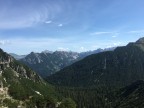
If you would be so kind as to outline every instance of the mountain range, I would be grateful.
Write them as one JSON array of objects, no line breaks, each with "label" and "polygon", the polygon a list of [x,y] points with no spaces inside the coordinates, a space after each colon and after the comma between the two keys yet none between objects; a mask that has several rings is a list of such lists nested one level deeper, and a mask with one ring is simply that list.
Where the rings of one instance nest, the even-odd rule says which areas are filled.
[{"label": "mountain range", "polygon": [[118,47],[113,51],[108,51],[90,55],[81,60],[76,62],[71,65],[64,68],[58,72],[46,78],[47,81],[52,84],[56,86],[56,91],[66,97],[68,96],[73,99],[76,103],[78,108],[132,108],[143,108],[144,104],[143,92],[144,90],[144,38],[140,38],[138,41],[130,43],[127,45],[122,47]]},{"label": "mountain range", "polygon": [[[32,70],[26,66],[22,64],[16,60],[8,54],[1,49],[0,50],[0,107],[3,108],[57,108],[62,108],[59,106],[64,105],[64,102],[69,102],[69,103],[73,102],[72,100],[68,99],[65,101],[62,100],[63,98],[56,93],[53,86],[44,81],[43,79]],[[60,105],[57,103],[61,100],[61,105]]]},{"label": "mountain range", "polygon": [[57,51],[56,51],[52,53],[47,52],[37,53],[32,52],[24,58],[19,61],[25,64],[37,72],[40,76],[45,77],[50,75],[69,65],[73,63],[77,60],[78,56],[78,53],[73,52]]},{"label": "mountain range", "polygon": [[[79,53],[59,51],[53,52],[45,51],[41,53],[33,53],[29,54],[30,58],[25,57],[29,64],[35,64],[41,68],[49,61],[53,63],[57,61],[57,64],[51,66],[60,65],[62,60],[65,64],[59,69],[59,71],[45,78],[45,80],[29,67],[18,61],[8,54],[1,49],[0,50],[0,107],[17,108],[17,107],[22,108],[143,108],[144,104],[144,57],[144,38],[140,38],[138,41],[134,42],[122,47],[117,47],[116,49],[108,51],[103,51],[99,53],[90,54],[91,52],[85,56],[79,56]],[[47,61],[46,56],[50,59]]]},{"label": "mountain range", "polygon": [[53,84],[65,86],[73,86],[77,87],[83,86],[81,87],[88,86],[93,86],[104,85],[115,86],[117,85],[121,87],[130,84],[135,81],[138,80],[143,80],[144,78],[144,38],[142,38],[137,41],[133,43],[130,43],[126,46],[122,47],[118,47],[113,51],[108,51],[96,54],[91,55],[67,67],[61,70],[55,74],[48,77],[47,80]]},{"label": "mountain range", "polygon": [[[57,51],[53,52],[48,50],[46,50],[40,53],[31,52],[31,53],[24,57],[25,56],[20,56],[19,58],[21,57],[22,57],[19,61],[25,64],[29,67],[36,71],[38,74],[44,78],[51,75],[52,74],[53,74],[67,66],[68,66],[74,63],[75,62],[80,60],[89,55],[102,52],[110,50],[114,50],[116,48],[108,48],[104,49],[98,49],[93,51],[89,51],[80,53],[69,51]],[[14,57],[18,58],[17,56],[14,55]]]}]

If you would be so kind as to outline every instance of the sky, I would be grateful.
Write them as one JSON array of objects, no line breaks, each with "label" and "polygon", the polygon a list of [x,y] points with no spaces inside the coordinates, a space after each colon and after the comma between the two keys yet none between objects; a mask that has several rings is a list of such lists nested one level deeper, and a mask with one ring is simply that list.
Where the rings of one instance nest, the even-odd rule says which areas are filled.
[{"label": "sky", "polygon": [[0,48],[9,53],[23,54],[27,54],[33,51],[36,52],[40,52],[44,50],[48,50],[53,51],[57,50],[72,51],[81,52],[90,50],[94,50],[100,48],[106,48],[126,45],[129,42],[133,42],[137,40],[141,37],[144,37],[144,0],[0,0]]}]

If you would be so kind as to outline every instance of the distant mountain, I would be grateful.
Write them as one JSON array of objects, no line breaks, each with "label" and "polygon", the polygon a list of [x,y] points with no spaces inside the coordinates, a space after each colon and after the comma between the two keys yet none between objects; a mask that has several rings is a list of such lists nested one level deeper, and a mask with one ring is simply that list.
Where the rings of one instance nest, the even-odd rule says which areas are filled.
[{"label": "distant mountain", "polygon": [[8,53],[17,60],[21,59],[27,56],[25,55],[19,55],[12,53]]},{"label": "distant mountain", "polygon": [[58,71],[63,68],[73,63],[78,60],[79,54],[75,52],[58,51],[52,52],[54,53],[45,51],[41,53],[35,53],[33,52],[28,55],[24,58],[20,60],[23,63],[30,67],[34,70],[40,75],[43,77],[45,77],[55,73],[57,71]]},{"label": "distant mountain", "polygon": [[117,47],[112,47],[103,49],[100,48],[96,50],[84,52],[82,52],[79,54],[80,58],[83,58],[90,55],[95,54],[102,52],[108,51],[112,51]]},{"label": "distant mountain", "polygon": [[87,57],[82,60],[75,63],[61,70],[55,74],[48,77],[47,80],[53,84],[63,86],[81,87],[90,86],[118,86],[120,87],[128,85],[137,80],[143,80],[144,78],[144,38],[142,38],[137,41],[138,42],[133,43],[129,43],[127,46],[121,47],[116,48],[114,51],[109,51],[91,55]]},{"label": "distant mountain", "polygon": [[35,53],[33,52],[28,55],[20,60],[20,61],[28,66],[34,70],[41,76],[44,78],[64,68],[65,67],[70,65],[75,62],[80,60],[89,55],[97,53],[102,52],[109,50],[114,50],[114,48],[109,48],[107,49],[99,49],[92,51],[84,52],[80,53],[68,51],[57,51],[53,52],[48,50],[46,50],[40,53]]},{"label": "distant mountain", "polygon": [[[31,69],[15,60],[15,59],[0,49],[0,107],[2,108],[6,107],[4,108],[54,108],[58,107],[59,108],[58,105],[61,105],[57,103],[58,101],[58,96],[60,100],[60,98],[54,90],[54,87],[47,83],[33,71]],[[64,103],[62,100],[61,104],[63,105]],[[73,102],[68,100],[68,101],[73,103]]]}]

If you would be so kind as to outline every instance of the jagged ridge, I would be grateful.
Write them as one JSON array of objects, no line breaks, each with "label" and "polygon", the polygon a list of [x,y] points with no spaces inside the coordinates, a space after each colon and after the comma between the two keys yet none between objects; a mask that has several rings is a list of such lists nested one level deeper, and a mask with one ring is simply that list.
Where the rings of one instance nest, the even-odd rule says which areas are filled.
[{"label": "jagged ridge", "polygon": [[56,99],[56,94],[52,86],[44,82],[36,73],[26,66],[18,62],[12,57],[6,53],[1,49],[0,50],[0,106],[17,107],[23,107],[23,108],[27,107],[27,105],[31,107],[37,106],[37,108],[40,104],[41,106],[45,105],[43,104],[39,101],[43,100],[45,104],[49,101],[49,104],[47,104],[47,108],[49,105],[53,108],[54,108],[56,103],[52,100]]},{"label": "jagged ridge", "polygon": [[104,49],[99,49],[92,51],[84,52],[80,53],[68,51],[54,51],[56,52],[46,51],[48,50],[41,52],[43,53],[35,53],[33,52],[28,55],[24,58],[20,60],[23,63],[30,67],[34,70],[41,76],[44,78],[55,73],[60,70],[67,66],[71,65],[73,63],[80,60],[89,55],[97,53],[106,51],[110,50],[114,50],[116,48],[108,48]]}]

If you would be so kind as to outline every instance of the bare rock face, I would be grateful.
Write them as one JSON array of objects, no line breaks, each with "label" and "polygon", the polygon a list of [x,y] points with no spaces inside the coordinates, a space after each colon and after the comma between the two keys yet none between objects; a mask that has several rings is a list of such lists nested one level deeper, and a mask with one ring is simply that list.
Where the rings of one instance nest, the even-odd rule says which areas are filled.
[{"label": "bare rock face", "polygon": [[45,77],[55,73],[56,72],[65,67],[73,63],[78,60],[79,54],[75,52],[74,52],[58,51],[54,51],[56,52],[51,53],[53,52],[49,52],[35,53],[33,52],[28,55],[24,58],[20,60],[23,63],[30,67],[38,73],[41,77],[45,78]]},{"label": "bare rock face", "polygon": [[[1,54],[0,59],[0,70],[3,70],[7,68],[8,67],[10,67],[10,63],[13,62],[14,59],[10,56],[5,53],[0,52],[0,56]],[[2,50],[1,49],[1,51],[2,51]]]},{"label": "bare rock face", "polygon": [[16,76],[21,77],[22,77],[35,81],[37,80],[38,81],[42,80],[41,79],[37,74],[30,69],[23,65],[19,63],[12,57],[5,52],[1,49],[0,50],[0,72],[2,73],[5,69],[10,68],[15,72]]},{"label": "bare rock face", "polygon": [[[0,108],[4,106],[4,107],[11,108],[18,108],[18,107],[22,108],[26,108],[30,106],[32,108],[36,108],[34,107],[41,108],[45,108],[46,103],[47,104],[56,106],[55,105],[56,103],[51,100],[55,99],[54,95],[53,97],[54,92],[55,92],[53,88],[47,83],[31,69],[16,60],[8,54],[1,49],[0,50]],[[52,95],[50,95],[51,93]],[[50,108],[49,106],[48,108]],[[55,108],[54,106],[53,108]],[[42,101],[39,101],[40,100]],[[43,102],[45,103],[42,103]]]}]

